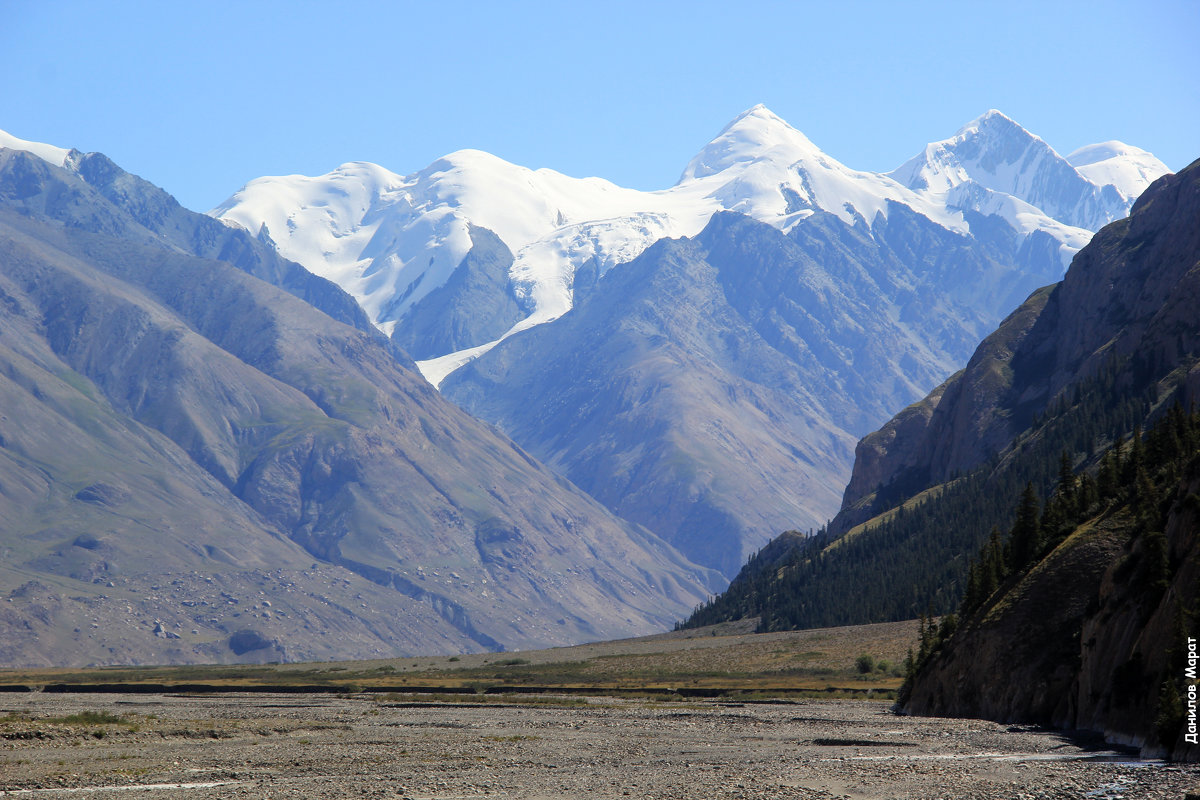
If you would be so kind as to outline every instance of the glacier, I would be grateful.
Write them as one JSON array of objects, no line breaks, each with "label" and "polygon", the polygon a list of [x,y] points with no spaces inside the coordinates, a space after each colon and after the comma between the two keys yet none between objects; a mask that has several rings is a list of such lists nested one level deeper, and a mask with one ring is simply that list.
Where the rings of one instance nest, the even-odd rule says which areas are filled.
[{"label": "glacier", "polygon": [[786,231],[817,208],[868,226],[894,202],[908,207],[949,230],[969,234],[969,213],[998,216],[1021,236],[1050,235],[1065,266],[1098,227],[1125,215],[1137,194],[1168,168],[1147,152],[1115,141],[1080,149],[1067,159],[1000,112],[991,110],[888,174],[858,171],[839,163],[762,104],[740,114],[691,160],[674,186],[656,191],[631,190],[597,177],[574,178],[549,169],[529,169],[477,150],[458,150],[409,175],[400,175],[375,164],[351,161],[322,176],[291,175],[256,178],[208,213],[271,240],[282,255],[337,283],[356,298],[383,333],[390,334],[407,312],[450,277],[471,248],[470,225],[485,227],[498,235],[514,254],[509,276],[513,292],[531,311],[500,337],[416,363],[433,385],[509,336],[561,316],[572,307],[575,272],[588,264],[601,274],[636,257],[657,239],[695,236],[718,211],[736,211]]}]

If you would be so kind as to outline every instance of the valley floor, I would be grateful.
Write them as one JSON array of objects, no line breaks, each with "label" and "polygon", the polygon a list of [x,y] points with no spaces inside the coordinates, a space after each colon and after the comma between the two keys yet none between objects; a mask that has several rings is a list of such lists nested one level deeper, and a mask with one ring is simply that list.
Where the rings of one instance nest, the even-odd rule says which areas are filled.
[{"label": "valley floor", "polygon": [[743,702],[557,697],[528,698],[467,696],[458,704],[436,695],[294,695],[231,693],[219,696],[23,693],[0,694],[0,797],[172,798],[176,800],[240,797],[271,798],[950,798],[1178,798],[1200,786],[1200,766],[1136,761],[1102,747],[1092,750],[1061,735],[981,721],[899,717],[880,702],[812,700]]}]

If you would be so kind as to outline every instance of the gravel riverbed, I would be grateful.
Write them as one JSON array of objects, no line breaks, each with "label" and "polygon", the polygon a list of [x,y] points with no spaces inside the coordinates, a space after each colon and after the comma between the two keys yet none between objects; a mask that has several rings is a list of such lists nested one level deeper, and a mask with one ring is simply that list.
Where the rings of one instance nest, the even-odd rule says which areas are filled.
[{"label": "gravel riverbed", "polygon": [[797,701],[764,703],[686,702],[600,698],[544,698],[471,705],[364,696],[234,694],[210,696],[30,693],[0,696],[0,797],[175,798],[528,798],[1084,798],[1091,800],[1178,798],[1200,786],[1200,766],[1145,762],[1051,732],[981,721],[898,717],[884,704],[859,701]]}]

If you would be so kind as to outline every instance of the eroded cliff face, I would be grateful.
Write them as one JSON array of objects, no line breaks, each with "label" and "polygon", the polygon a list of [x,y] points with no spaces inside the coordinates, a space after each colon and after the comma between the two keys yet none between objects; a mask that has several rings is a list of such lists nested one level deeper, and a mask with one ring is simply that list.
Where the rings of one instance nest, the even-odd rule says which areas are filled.
[{"label": "eroded cliff face", "polygon": [[1200,594],[1200,461],[1193,460],[1190,476],[1175,491],[1165,530],[1173,573],[1166,588],[1155,588],[1144,577],[1150,555],[1145,538],[1134,535],[1135,520],[1128,506],[1115,509],[1081,526],[1033,569],[997,592],[978,614],[965,623],[918,674],[904,709],[915,714],[982,717],[1007,722],[1034,722],[1061,728],[1102,732],[1108,740],[1138,746],[1148,755],[1171,753],[1175,759],[1200,760],[1200,748],[1185,739],[1186,726],[1170,741],[1160,741],[1158,730],[1164,681],[1184,678],[1187,636],[1200,635],[1189,614]]},{"label": "eroded cliff face", "polygon": [[979,465],[1000,452],[1057,400],[1103,369],[1115,368],[1117,389],[1152,385],[1157,382],[1169,391],[1182,385],[1185,398],[1196,398],[1200,383],[1194,370],[1200,349],[1195,299],[1200,296],[1200,166],[1194,164],[1177,174],[1156,181],[1137,202],[1129,218],[1107,226],[1077,255],[1062,283],[1037,291],[982,343],[966,367],[922,402],[902,412],[879,431],[863,439],[834,531],[842,531],[918,492]]},{"label": "eroded cliff face", "polygon": [[[1081,628],[1078,672],[1070,688],[1072,711],[1063,726],[1104,732],[1107,738],[1143,747],[1147,752],[1169,751],[1178,759],[1200,761],[1200,746],[1185,740],[1186,726],[1173,741],[1161,741],[1153,724],[1162,710],[1160,702],[1163,680],[1182,676],[1186,666],[1186,636],[1200,637],[1194,614],[1200,593],[1200,478],[1193,469],[1193,477],[1181,485],[1166,528],[1170,561],[1176,570],[1168,588],[1163,593],[1141,590],[1128,577],[1146,555],[1144,543],[1136,542],[1108,567],[1096,593],[1096,610],[1085,617]],[[1196,684],[1197,680],[1185,680],[1185,684]]]}]

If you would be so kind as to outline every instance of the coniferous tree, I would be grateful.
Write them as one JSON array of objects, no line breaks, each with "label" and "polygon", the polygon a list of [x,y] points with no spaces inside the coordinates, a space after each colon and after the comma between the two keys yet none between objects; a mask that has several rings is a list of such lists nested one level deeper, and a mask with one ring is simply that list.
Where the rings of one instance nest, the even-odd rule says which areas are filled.
[{"label": "coniferous tree", "polygon": [[1082,516],[1088,513],[1100,501],[1096,480],[1089,474],[1085,472],[1080,478],[1077,491],[1076,516]]},{"label": "coniferous tree", "polygon": [[1119,474],[1120,464],[1119,453],[1120,441],[1118,444],[1108,450],[1102,457],[1097,475],[1097,488],[1099,496],[1103,499],[1111,498],[1115,493],[1120,481]]},{"label": "coniferous tree", "polygon": [[1074,505],[1076,500],[1076,480],[1071,457],[1067,451],[1063,450],[1060,457],[1059,468],[1058,486],[1057,491],[1066,505]]},{"label": "coniferous tree", "polygon": [[1009,568],[1011,572],[1019,572],[1037,556],[1041,547],[1041,534],[1039,501],[1031,481],[1027,482],[1022,495],[1015,522],[1010,535],[1010,553]]},{"label": "coniferous tree", "polygon": [[970,613],[980,606],[985,598],[981,596],[982,592],[982,563],[973,559],[969,562],[967,583],[961,605],[964,614]]},{"label": "coniferous tree", "polygon": [[1122,474],[1123,482],[1127,484],[1135,481],[1139,471],[1145,468],[1146,458],[1146,449],[1143,440],[1141,426],[1137,424],[1134,428],[1130,443],[1129,454],[1122,465]]}]

